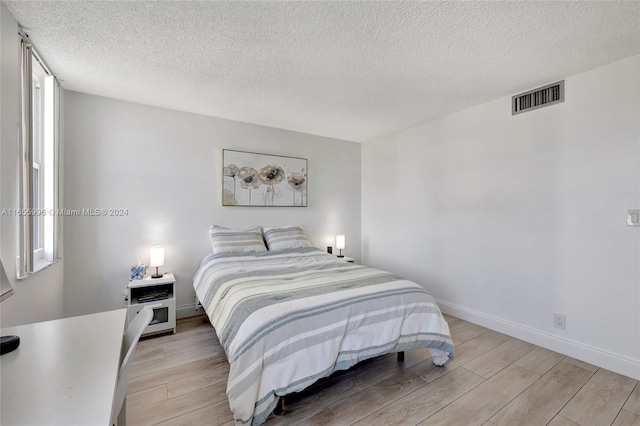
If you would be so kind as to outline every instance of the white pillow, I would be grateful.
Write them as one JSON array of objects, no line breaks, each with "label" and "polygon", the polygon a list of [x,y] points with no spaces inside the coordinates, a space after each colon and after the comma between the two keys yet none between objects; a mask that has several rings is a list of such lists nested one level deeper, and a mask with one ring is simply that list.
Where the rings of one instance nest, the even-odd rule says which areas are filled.
[{"label": "white pillow", "polygon": [[270,251],[275,251],[294,248],[311,247],[311,243],[302,226],[288,226],[284,227],[268,227],[264,228],[264,238]]},{"label": "white pillow", "polygon": [[214,254],[227,253],[262,252],[267,251],[263,240],[261,228],[257,227],[246,229],[231,229],[214,225],[210,227],[210,234],[213,251]]}]

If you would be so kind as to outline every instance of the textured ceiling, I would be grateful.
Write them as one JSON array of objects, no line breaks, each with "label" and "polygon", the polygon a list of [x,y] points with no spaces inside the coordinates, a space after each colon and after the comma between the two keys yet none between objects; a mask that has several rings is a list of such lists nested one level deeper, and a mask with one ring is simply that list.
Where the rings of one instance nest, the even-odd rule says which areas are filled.
[{"label": "textured ceiling", "polygon": [[280,2],[112,1],[4,1],[13,15],[27,30],[38,51],[66,89],[213,116],[366,143],[375,138],[450,113],[570,76],[640,53],[640,2]]}]

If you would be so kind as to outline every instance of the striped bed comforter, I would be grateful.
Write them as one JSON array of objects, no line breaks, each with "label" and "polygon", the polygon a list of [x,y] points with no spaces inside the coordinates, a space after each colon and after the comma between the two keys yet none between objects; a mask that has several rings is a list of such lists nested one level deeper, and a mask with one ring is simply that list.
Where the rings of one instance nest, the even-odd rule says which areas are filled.
[{"label": "striped bed comforter", "polygon": [[315,248],[300,248],[274,252],[208,255],[202,262],[194,280],[196,293],[217,333],[230,365],[227,396],[237,424],[261,424],[275,407],[278,397],[300,391],[334,371],[346,369],[363,360],[384,354],[424,347],[432,352],[435,364],[443,364],[453,358],[453,349],[448,326],[435,301],[421,286],[384,271],[350,263]]}]

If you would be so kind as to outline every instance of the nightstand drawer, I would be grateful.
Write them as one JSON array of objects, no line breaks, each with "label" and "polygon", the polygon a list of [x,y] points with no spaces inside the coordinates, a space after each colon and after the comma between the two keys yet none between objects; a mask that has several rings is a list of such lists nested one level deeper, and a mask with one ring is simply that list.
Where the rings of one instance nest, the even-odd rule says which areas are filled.
[{"label": "nightstand drawer", "polygon": [[145,306],[149,306],[153,308],[154,314],[149,326],[145,330],[143,334],[144,335],[152,334],[161,332],[172,331],[175,333],[176,321],[175,315],[176,309],[176,300],[174,298],[153,302],[133,305],[128,308],[128,319],[129,323],[133,320],[139,311],[143,309]]}]

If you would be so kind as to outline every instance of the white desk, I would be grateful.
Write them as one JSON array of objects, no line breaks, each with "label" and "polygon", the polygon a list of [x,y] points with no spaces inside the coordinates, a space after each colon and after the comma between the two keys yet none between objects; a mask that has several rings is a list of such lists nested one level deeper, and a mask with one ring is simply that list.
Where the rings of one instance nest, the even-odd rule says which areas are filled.
[{"label": "white desk", "polygon": [[109,425],[119,369],[121,348],[126,319],[126,309],[112,311],[1,329],[2,335],[19,335],[21,345],[13,352],[0,356],[0,425],[20,425],[49,426],[57,425],[74,426]]}]

